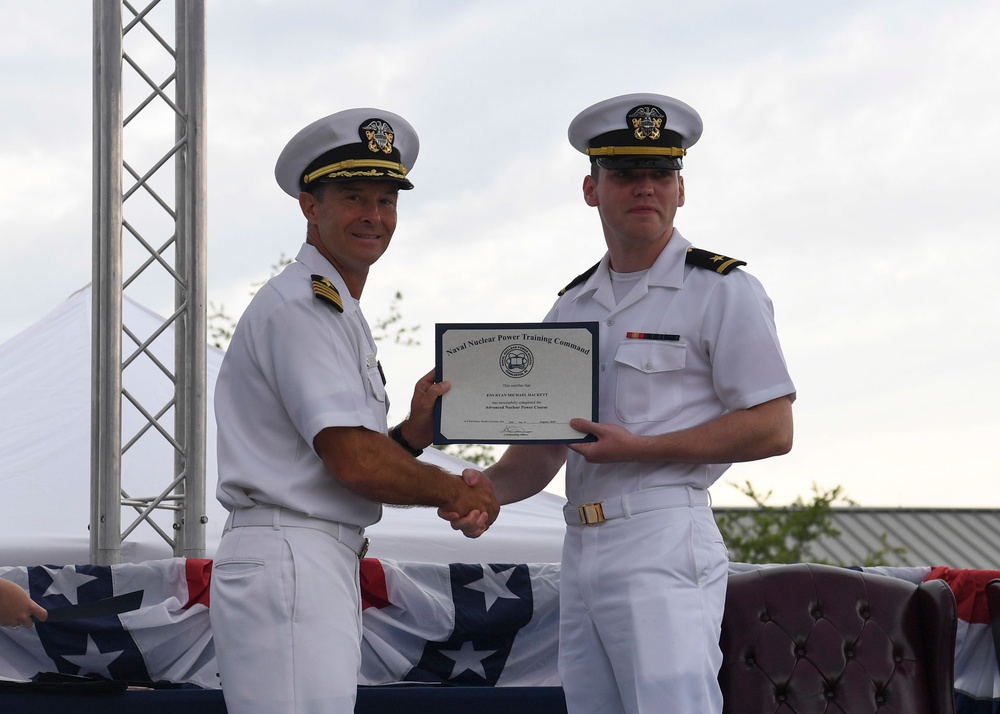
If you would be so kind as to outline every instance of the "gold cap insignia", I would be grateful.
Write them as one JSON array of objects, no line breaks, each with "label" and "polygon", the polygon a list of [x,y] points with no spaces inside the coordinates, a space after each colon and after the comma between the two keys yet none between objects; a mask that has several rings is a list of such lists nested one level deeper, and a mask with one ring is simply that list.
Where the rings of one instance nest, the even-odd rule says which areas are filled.
[{"label": "gold cap insignia", "polygon": [[377,119],[372,119],[361,126],[359,131],[367,141],[367,148],[374,153],[379,153],[390,154],[392,151],[392,146],[394,138],[394,132],[391,126],[383,120]]},{"label": "gold cap insignia", "polygon": [[641,141],[648,139],[656,142],[660,137],[660,131],[666,120],[666,114],[656,106],[638,106],[631,110],[627,116],[634,131],[635,138]]}]

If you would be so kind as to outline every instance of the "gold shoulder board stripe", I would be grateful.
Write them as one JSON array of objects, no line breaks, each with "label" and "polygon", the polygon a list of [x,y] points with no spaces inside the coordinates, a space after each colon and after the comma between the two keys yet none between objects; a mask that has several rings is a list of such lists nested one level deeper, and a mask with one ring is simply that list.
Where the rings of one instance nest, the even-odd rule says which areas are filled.
[{"label": "gold shoulder board stripe", "polygon": [[561,296],[574,287],[585,281],[595,273],[600,264],[600,261],[586,271],[575,278],[566,286],[558,292],[558,296]]},{"label": "gold shoulder board stripe", "polygon": [[727,274],[737,267],[746,265],[745,261],[739,260],[701,249],[689,248],[686,258],[686,263],[701,268],[708,269],[723,275]]},{"label": "gold shoulder board stripe", "polygon": [[336,287],[326,278],[320,275],[315,274],[311,276],[313,289],[317,298],[331,304],[337,311],[342,313],[344,311],[342,299]]}]

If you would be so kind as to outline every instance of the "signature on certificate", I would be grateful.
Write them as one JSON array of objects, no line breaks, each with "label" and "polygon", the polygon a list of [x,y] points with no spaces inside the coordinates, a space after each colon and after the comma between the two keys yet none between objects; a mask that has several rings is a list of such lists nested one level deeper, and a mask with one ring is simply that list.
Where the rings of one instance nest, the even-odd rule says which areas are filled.
[{"label": "signature on certificate", "polygon": [[503,434],[514,435],[521,435],[530,434],[531,431],[520,426],[514,425],[506,425],[502,431]]}]

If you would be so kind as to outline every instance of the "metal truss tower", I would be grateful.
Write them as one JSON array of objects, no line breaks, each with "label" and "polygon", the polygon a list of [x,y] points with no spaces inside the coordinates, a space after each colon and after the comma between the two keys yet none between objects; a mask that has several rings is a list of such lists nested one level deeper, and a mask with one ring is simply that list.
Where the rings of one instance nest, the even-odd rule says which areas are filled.
[{"label": "metal truss tower", "polygon": [[[154,528],[172,547],[176,557],[205,557],[206,330],[206,265],[205,0],[174,0],[173,4],[153,0],[140,10],[127,0],[94,0],[93,219],[93,265],[90,556],[95,565],[121,562],[122,543],[138,528]],[[174,459],[173,478],[156,493],[136,493],[124,477],[122,465],[133,446],[145,439],[163,439]],[[123,322],[123,298],[134,291],[136,295],[172,297],[173,312],[153,334],[138,334]],[[172,397],[164,403],[143,403],[141,390],[128,388],[128,367],[149,360],[173,386]]]}]

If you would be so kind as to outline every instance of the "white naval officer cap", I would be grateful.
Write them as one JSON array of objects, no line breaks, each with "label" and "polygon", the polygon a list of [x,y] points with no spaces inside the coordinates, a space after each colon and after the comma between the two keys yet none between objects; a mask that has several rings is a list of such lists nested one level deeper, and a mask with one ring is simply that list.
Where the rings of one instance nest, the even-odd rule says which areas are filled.
[{"label": "white naval officer cap", "polygon": [[356,108],[335,113],[313,122],[296,133],[280,153],[275,166],[275,177],[282,190],[294,197],[319,183],[365,179],[394,181],[403,189],[412,189],[413,185],[407,177],[418,155],[419,141],[414,128],[399,115],[375,108]]},{"label": "white naval officer cap", "polygon": [[649,168],[681,169],[687,149],[696,143],[702,134],[703,124],[699,115],[692,107],[676,99],[663,95],[647,93],[634,93],[611,98],[595,104],[579,113],[570,124],[568,132],[569,140],[573,147],[590,157],[591,161],[606,169]]}]

